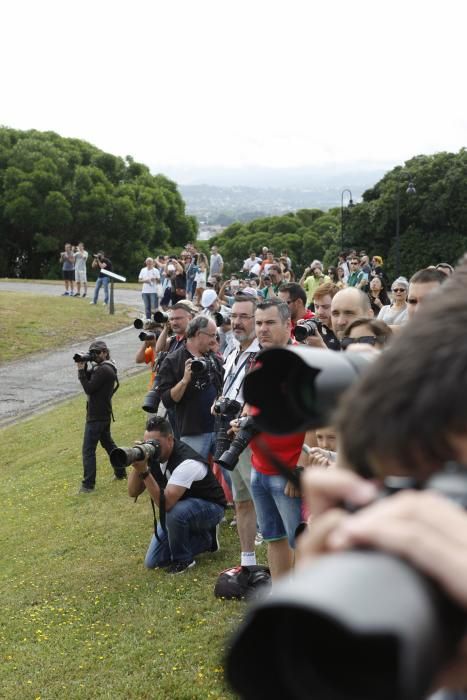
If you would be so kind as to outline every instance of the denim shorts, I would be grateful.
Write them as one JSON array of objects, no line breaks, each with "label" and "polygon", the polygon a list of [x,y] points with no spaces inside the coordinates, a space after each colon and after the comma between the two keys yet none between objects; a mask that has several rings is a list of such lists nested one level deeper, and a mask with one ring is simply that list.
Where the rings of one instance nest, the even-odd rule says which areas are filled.
[{"label": "denim shorts", "polygon": [[276,541],[287,537],[289,544],[293,549],[295,542],[295,531],[301,521],[301,499],[287,497],[284,492],[287,481],[282,475],[266,475],[252,468],[251,477],[251,489],[259,526],[261,532],[265,541]]}]

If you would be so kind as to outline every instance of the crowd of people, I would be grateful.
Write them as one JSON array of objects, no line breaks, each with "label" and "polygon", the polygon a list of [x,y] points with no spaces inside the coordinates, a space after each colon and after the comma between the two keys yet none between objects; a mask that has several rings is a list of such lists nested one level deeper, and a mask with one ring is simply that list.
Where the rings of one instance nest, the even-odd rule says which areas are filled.
[{"label": "crowd of people", "polygon": [[[146,566],[177,575],[193,567],[200,554],[219,550],[219,527],[229,501],[233,502],[239,541],[239,564],[246,568],[256,564],[256,547],[265,542],[272,583],[294,570],[297,535],[308,522],[300,549],[308,556],[317,546],[309,531],[323,507],[316,508],[312,497],[305,502],[299,483],[306,484],[303,473],[340,472],[342,465],[356,467],[350,447],[342,454],[336,445],[343,431],[350,445],[353,437],[342,425],[328,425],[286,436],[259,432],[253,426],[257,407],[245,403],[243,391],[245,377],[257,366],[259,352],[268,348],[304,344],[329,352],[367,352],[379,357],[391,357],[391,346],[417,328],[418,313],[436,302],[440,312],[453,268],[444,262],[417,271],[408,279],[397,275],[390,285],[380,256],[352,250],[341,254],[335,266],[325,268],[319,260],[313,260],[296,282],[292,262],[285,250],[277,257],[271,250],[252,251],[239,272],[223,279],[224,260],[215,246],[209,260],[190,243],[177,257],[148,258],[139,275],[143,288],[145,337],[135,359],[150,365],[152,405],[142,438],[156,446],[155,456],[135,461],[128,476],[128,494],[134,498],[147,490],[160,513],[145,559]],[[453,448],[443,451],[441,444],[437,466],[447,459],[462,459]],[[367,397],[362,403],[354,393],[355,405],[366,406],[365,420],[377,412]],[[82,486],[85,493],[94,488],[85,475],[90,473],[89,455]],[[396,455],[383,470],[399,469]],[[346,542],[352,541],[353,530],[347,525],[345,531]],[[103,447],[112,453],[105,429]],[[91,431],[86,429],[85,446],[89,446]],[[80,366],[80,379],[87,392],[83,371]],[[116,478],[126,477],[121,470],[115,473]],[[379,395],[382,401],[385,388],[381,385]],[[284,468],[295,476],[287,479]],[[349,422],[353,410],[347,405]],[[99,431],[92,431],[97,442]]]}]

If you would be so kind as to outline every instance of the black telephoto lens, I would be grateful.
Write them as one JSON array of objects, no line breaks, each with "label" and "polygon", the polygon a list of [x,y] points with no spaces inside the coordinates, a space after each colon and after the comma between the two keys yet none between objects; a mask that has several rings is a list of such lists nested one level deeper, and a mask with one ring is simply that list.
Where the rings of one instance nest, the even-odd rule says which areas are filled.
[{"label": "black telephoto lens", "polygon": [[165,313],[161,311],[156,311],[153,317],[155,322],[161,324],[165,323],[169,320],[168,318],[168,314]]}]

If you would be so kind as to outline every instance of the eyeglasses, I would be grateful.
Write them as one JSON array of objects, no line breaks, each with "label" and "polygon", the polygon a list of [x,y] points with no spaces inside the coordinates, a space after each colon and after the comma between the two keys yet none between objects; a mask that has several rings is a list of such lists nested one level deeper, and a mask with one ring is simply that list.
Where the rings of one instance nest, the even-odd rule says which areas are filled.
[{"label": "eyeglasses", "polygon": [[199,332],[204,334],[212,338],[216,338],[217,334],[216,332],[210,333],[206,331],[200,330]]},{"label": "eyeglasses", "polygon": [[[373,336],[361,336],[363,337],[356,338],[346,337],[342,339],[341,344],[342,348],[345,349],[350,345],[354,343],[359,343],[368,344],[374,346],[378,339]],[[379,339],[379,343],[384,342],[382,337]]]},{"label": "eyeglasses", "polygon": [[234,313],[230,315],[231,320],[238,320],[245,321],[250,319],[254,317],[254,315],[240,314],[236,314]]},{"label": "eyeglasses", "polygon": [[406,292],[406,289],[402,288],[394,288],[393,287],[392,292]]}]

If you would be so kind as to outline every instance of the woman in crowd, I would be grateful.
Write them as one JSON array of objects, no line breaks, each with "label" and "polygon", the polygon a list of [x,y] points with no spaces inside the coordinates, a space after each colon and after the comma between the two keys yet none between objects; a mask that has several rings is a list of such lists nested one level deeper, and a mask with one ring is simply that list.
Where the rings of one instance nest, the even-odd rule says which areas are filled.
[{"label": "woman in crowd", "polygon": [[343,268],[341,267],[330,266],[327,273],[330,279],[338,288],[338,289],[342,289],[346,286],[344,280],[345,272]]},{"label": "woman in crowd", "polygon": [[197,264],[198,270],[196,274],[194,281],[196,285],[195,296],[195,303],[200,305],[201,297],[206,288],[207,282],[207,274],[208,264],[206,256],[202,253],[198,253]]},{"label": "woman in crowd", "polygon": [[377,317],[382,308],[390,304],[390,300],[388,296],[384,281],[381,277],[375,276],[371,278],[368,295],[373,312],[376,318]]},{"label": "woman in crowd", "polygon": [[392,294],[392,303],[383,306],[379,312],[377,318],[391,326],[406,324],[407,318],[407,308],[408,282],[405,277],[399,277],[393,282],[391,290]]},{"label": "woman in crowd", "polygon": [[368,345],[376,350],[382,350],[385,346],[392,336],[392,330],[385,322],[367,318],[360,318],[353,321],[346,329],[342,343],[342,347],[345,351],[351,345],[357,344],[364,345]]}]

